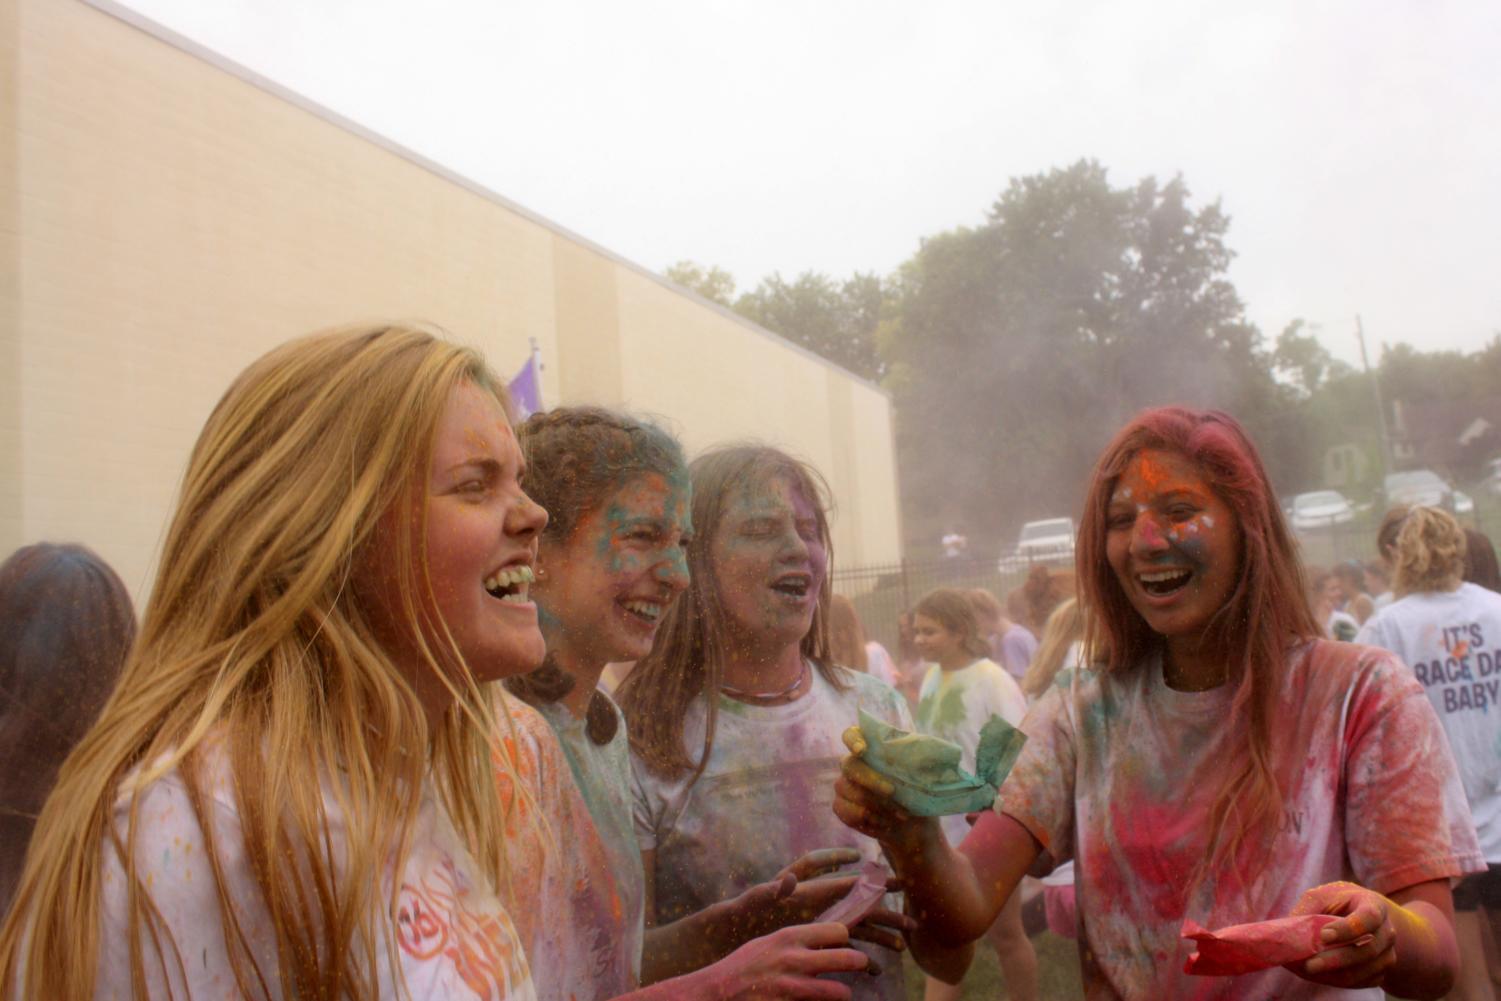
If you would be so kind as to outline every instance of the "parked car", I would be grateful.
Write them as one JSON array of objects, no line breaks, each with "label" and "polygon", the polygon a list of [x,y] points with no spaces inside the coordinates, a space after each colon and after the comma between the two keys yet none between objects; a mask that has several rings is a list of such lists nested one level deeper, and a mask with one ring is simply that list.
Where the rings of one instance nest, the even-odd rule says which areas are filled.
[{"label": "parked car", "polygon": [[1051,563],[1070,562],[1074,559],[1075,537],[1075,526],[1072,518],[1059,517],[1026,522],[1021,529],[1015,549],[1000,559],[999,568],[1001,572],[1013,571],[1033,563]]},{"label": "parked car", "polygon": [[1420,469],[1388,474],[1384,479],[1383,490],[1386,505],[1390,507],[1402,504],[1417,506],[1439,507],[1452,512],[1455,508],[1454,489],[1433,470]]},{"label": "parked car", "polygon": [[1354,517],[1354,510],[1349,500],[1335,490],[1322,490],[1298,494],[1293,498],[1291,520],[1293,528],[1297,530],[1311,530],[1351,522]]}]

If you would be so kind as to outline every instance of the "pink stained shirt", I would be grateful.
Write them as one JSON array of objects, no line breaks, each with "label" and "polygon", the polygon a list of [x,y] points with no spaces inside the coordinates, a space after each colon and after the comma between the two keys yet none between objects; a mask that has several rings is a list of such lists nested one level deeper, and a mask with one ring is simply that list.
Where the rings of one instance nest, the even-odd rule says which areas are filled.
[{"label": "pink stained shirt", "polygon": [[995,806],[1029,828],[1055,862],[1075,859],[1081,960],[1088,999],[1383,998],[1380,990],[1353,992],[1321,987],[1279,968],[1236,977],[1194,978],[1181,972],[1190,947],[1178,937],[1185,917],[1211,929],[1288,915],[1306,889],[1344,879],[1383,893],[1478,870],[1483,865],[1451,754],[1427,699],[1408,670],[1383,650],[1321,641],[1301,645],[1290,655],[1271,746],[1284,806],[1270,845],[1250,837],[1237,855],[1241,864],[1194,878],[1208,851],[1209,812],[1230,764],[1245,757],[1245,727],[1230,725],[1231,686],[1200,693],[1175,692],[1164,684],[1159,656],[1116,678],[1067,670],[1033,708],[1023,726],[1030,737]]}]

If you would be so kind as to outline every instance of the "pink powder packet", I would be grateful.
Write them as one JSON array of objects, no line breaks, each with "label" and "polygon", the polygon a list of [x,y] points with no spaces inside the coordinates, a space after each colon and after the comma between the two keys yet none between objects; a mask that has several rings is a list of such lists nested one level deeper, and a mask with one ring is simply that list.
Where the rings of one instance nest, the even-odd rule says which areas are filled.
[{"label": "pink powder packet", "polygon": [[1312,914],[1230,926],[1211,933],[1189,919],[1184,922],[1180,936],[1196,942],[1196,950],[1186,960],[1184,972],[1195,975],[1216,976],[1245,974],[1308,959],[1323,949],[1321,934],[1324,927],[1339,919],[1329,914]]},{"label": "pink powder packet", "polygon": [[889,873],[879,862],[867,861],[861,867],[859,879],[847,894],[817,917],[816,923],[837,922],[852,928],[863,920],[879,903],[886,890]]}]

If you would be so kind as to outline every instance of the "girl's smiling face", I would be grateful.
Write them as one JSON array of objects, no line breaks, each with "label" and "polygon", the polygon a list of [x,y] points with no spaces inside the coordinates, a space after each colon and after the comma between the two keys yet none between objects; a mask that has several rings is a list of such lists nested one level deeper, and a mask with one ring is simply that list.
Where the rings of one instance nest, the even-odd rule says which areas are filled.
[{"label": "girl's smiling face", "polygon": [[1106,557],[1124,594],[1152,630],[1174,641],[1199,641],[1212,618],[1225,606],[1236,585],[1242,548],[1241,529],[1233,511],[1218,495],[1195,464],[1177,452],[1144,449],[1133,456],[1116,485],[1107,513]]},{"label": "girl's smiling face", "polygon": [[[399,548],[394,539],[400,531],[420,536],[415,557],[423,561],[431,592],[420,614],[429,621],[425,642],[441,653],[444,645],[434,620],[440,620],[478,682],[532,671],[542,662],[544,650],[536,609],[528,594],[538,537],[548,517],[521,489],[524,462],[513,432],[495,395],[467,381],[454,387],[435,429],[430,467],[417,476],[413,487],[421,499],[409,525],[400,525],[395,509],[383,515],[374,540],[363,550],[355,587],[372,608],[375,627],[398,665],[406,669],[425,701],[435,705],[447,699],[441,682],[425,676],[416,640],[405,627],[408,596],[402,592],[409,576],[395,565]],[[419,581],[423,572],[420,562],[414,573]]]},{"label": "girl's smiling face", "polygon": [[913,618],[913,643],[923,660],[942,664],[965,656],[962,635],[951,631],[937,620],[923,614],[916,614]]},{"label": "girl's smiling face", "polygon": [[821,533],[818,509],[791,478],[781,475],[735,487],[725,499],[725,511],[710,541],[710,560],[720,601],[729,626],[741,642],[762,648],[799,644],[811,627],[827,570],[827,549]]},{"label": "girl's smiling face", "polygon": [[665,611],[690,583],[686,550],[691,540],[690,487],[685,470],[671,478],[652,472],[631,478],[596,509],[583,516],[565,541],[544,540],[539,560],[545,572],[532,591],[541,608],[549,646],[594,664],[641,659],[649,652]]}]

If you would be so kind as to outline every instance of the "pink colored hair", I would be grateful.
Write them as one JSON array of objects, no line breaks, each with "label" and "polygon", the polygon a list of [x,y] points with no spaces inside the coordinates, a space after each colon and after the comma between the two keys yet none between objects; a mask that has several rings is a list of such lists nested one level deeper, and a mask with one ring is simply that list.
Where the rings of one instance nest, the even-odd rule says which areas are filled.
[{"label": "pink colored hair", "polygon": [[1144,448],[1174,452],[1193,462],[1218,496],[1236,515],[1242,538],[1236,587],[1205,632],[1204,645],[1227,656],[1230,683],[1236,686],[1231,715],[1247,720],[1247,747],[1224,784],[1211,815],[1209,865],[1235,858],[1244,835],[1255,830],[1271,831],[1281,811],[1281,794],[1273,767],[1273,720],[1291,646],[1323,635],[1309,608],[1298,552],[1257,451],[1239,424],[1225,412],[1164,406],[1139,413],[1113,439],[1097,462],[1086,497],[1076,553],[1080,599],[1085,607],[1091,649],[1107,651],[1106,672],[1120,673],[1137,668],[1162,641],[1131,605],[1106,558],[1107,510],[1119,479],[1133,457]]}]

